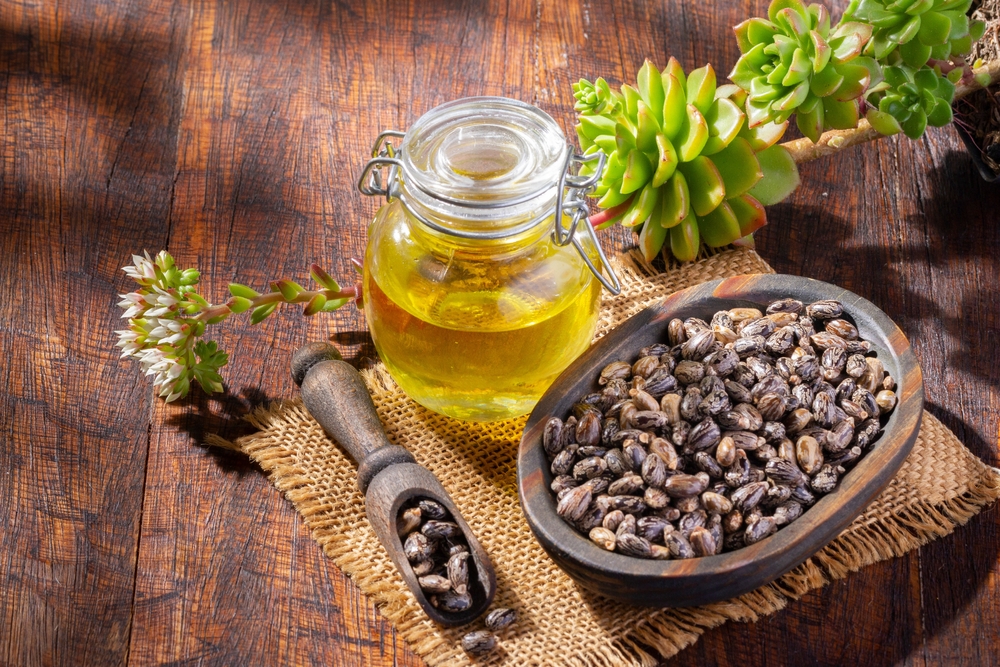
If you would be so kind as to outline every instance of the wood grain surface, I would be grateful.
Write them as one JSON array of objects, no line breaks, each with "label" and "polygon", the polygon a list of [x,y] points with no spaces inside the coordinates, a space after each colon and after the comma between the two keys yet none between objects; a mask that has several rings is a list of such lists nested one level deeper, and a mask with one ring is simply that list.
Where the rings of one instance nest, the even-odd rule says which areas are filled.
[{"label": "wood grain surface", "polygon": [[[573,119],[570,83],[581,77],[631,80],[646,56],[662,65],[673,54],[689,69],[711,60],[724,75],[738,51],[730,27],[767,3],[552,1],[69,0],[57,3],[0,0],[0,231],[0,665],[204,664],[420,665],[419,661],[353,585],[324,558],[291,507],[242,456],[201,446],[206,432],[234,438],[247,430],[239,417],[265,401],[296,395],[287,360],[303,341],[331,339],[350,360],[374,356],[361,315],[350,307],[309,321],[290,311],[253,328],[238,320],[217,327],[214,336],[231,355],[224,395],[165,406],[129,360],[117,360],[113,330],[121,327],[116,295],[131,288],[120,270],[133,251],[169,249],[181,265],[201,268],[206,294],[220,301],[229,280],[262,287],[272,277],[306,278],[308,264],[317,260],[339,279],[352,276],[348,258],[363,253],[366,223],[377,207],[353,188],[370,143],[382,128],[404,128],[440,102],[470,95],[505,95],[538,104],[569,130]],[[998,465],[997,425],[1000,414],[1000,189],[982,184],[952,128],[931,129],[922,140],[886,139],[804,165],[802,188],[769,211],[770,224],[758,234],[759,252],[778,270],[841,284],[877,304],[907,332],[923,368],[929,408],[987,463]],[[1000,517],[992,508],[944,540],[853,574],[754,624],[731,623],[709,632],[671,665],[989,665],[998,655]],[[612,250],[631,242],[628,232],[611,230],[603,238]]]}]

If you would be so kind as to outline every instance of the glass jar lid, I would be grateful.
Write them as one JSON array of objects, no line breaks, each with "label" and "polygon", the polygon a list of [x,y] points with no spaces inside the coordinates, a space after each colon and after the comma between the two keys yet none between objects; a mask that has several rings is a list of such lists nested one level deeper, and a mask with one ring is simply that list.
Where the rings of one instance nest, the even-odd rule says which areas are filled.
[{"label": "glass jar lid", "polygon": [[440,202],[469,207],[494,209],[515,206],[544,195],[554,197],[556,187],[565,168],[567,142],[558,125],[550,116],[538,108],[516,100],[496,97],[472,97],[444,104],[423,115],[407,132],[401,148],[402,176],[408,187]]}]

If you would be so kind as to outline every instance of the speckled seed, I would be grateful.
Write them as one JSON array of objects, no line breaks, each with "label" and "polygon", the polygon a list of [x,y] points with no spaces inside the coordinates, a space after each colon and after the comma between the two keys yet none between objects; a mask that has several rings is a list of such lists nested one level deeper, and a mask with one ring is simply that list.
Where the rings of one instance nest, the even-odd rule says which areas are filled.
[{"label": "speckled seed", "polygon": [[573,521],[580,519],[586,511],[590,503],[592,496],[591,490],[585,486],[581,486],[570,490],[559,501],[557,507],[557,513],[565,519]]},{"label": "speckled seed", "polygon": [[857,403],[849,399],[842,399],[840,402],[840,406],[849,417],[853,418],[858,422],[863,421],[869,417],[868,413]]},{"label": "speckled seed", "polygon": [[615,510],[607,513],[602,523],[603,527],[613,532],[617,530],[618,527],[625,518],[625,514],[619,510]]},{"label": "speckled seed", "polygon": [[731,500],[734,507],[745,513],[757,506],[764,497],[767,492],[768,486],[767,482],[756,482],[744,486],[734,491],[731,495]]},{"label": "speckled seed", "polygon": [[713,419],[706,418],[693,427],[688,435],[687,446],[691,451],[696,451],[708,449],[718,444],[721,438],[721,432],[718,425]]},{"label": "speckled seed", "polygon": [[553,460],[550,467],[552,474],[557,476],[568,474],[572,468],[578,448],[576,445],[571,445],[558,453]]},{"label": "speckled seed", "polygon": [[678,468],[680,460],[675,448],[670,442],[663,438],[657,437],[652,440],[649,446],[649,453],[657,455],[663,463],[666,470],[672,471]]},{"label": "speckled seed", "polygon": [[854,421],[851,417],[837,423],[827,434],[823,444],[825,450],[833,454],[838,454],[850,445],[854,435]]},{"label": "speckled seed", "polygon": [[775,523],[779,526],[785,525],[801,516],[803,509],[800,503],[793,501],[788,502],[779,506],[775,510],[773,516]]},{"label": "speckled seed", "polygon": [[600,414],[589,411],[581,417],[576,427],[576,441],[581,446],[593,446],[600,443],[602,426]]},{"label": "speckled seed", "polygon": [[418,583],[421,589],[429,593],[445,593],[451,589],[451,582],[447,577],[431,574],[418,578]]},{"label": "speckled seed", "polygon": [[649,376],[660,364],[658,356],[642,356],[632,366],[632,376],[637,377],[648,378]]},{"label": "speckled seed", "polygon": [[703,473],[698,475],[678,474],[668,477],[664,485],[664,489],[669,496],[673,498],[683,498],[697,496],[704,492],[708,485],[709,477]]},{"label": "speckled seed", "polygon": [[617,538],[625,534],[634,534],[636,527],[636,519],[634,515],[628,514],[623,518],[615,532]]},{"label": "speckled seed", "polygon": [[732,510],[732,503],[729,499],[722,495],[711,491],[707,491],[702,494],[701,499],[702,504],[709,513],[726,514]]},{"label": "speckled seed", "polygon": [[631,375],[631,365],[625,362],[617,361],[609,364],[602,369],[597,383],[602,386],[607,385],[611,380],[618,379],[627,380]]},{"label": "speckled seed", "polygon": [[720,479],[723,475],[723,470],[712,455],[704,451],[694,453],[694,463],[700,470],[706,473],[713,479]]},{"label": "speckled seed", "polygon": [[629,392],[633,403],[639,411],[658,411],[660,407],[659,401],[646,392],[640,389],[634,389]]},{"label": "speckled seed", "polygon": [[602,526],[603,527],[596,527],[590,530],[589,535],[590,540],[602,548],[608,551],[614,551],[617,541],[616,534],[610,530]]},{"label": "speckled seed", "polygon": [[643,500],[650,509],[658,510],[666,508],[670,501],[670,497],[662,490],[658,488],[650,487],[645,489],[643,496]]},{"label": "speckled seed", "polygon": [[675,318],[668,323],[668,340],[671,346],[681,345],[686,339],[686,334],[682,320]]},{"label": "speckled seed", "polygon": [[808,478],[798,467],[796,462],[780,457],[775,457],[768,461],[765,466],[765,474],[777,484],[792,486],[797,486],[808,482]]},{"label": "speckled seed", "polygon": [[463,595],[451,591],[441,594],[432,596],[430,600],[432,606],[447,612],[454,613],[465,611],[471,607],[472,603],[472,597],[467,593]]},{"label": "speckled seed", "polygon": [[473,655],[483,655],[489,653],[495,648],[497,640],[494,634],[480,629],[479,631],[470,632],[463,636],[461,642],[463,650]]},{"label": "speckled seed", "polygon": [[764,516],[756,521],[748,525],[744,533],[744,537],[747,544],[753,544],[774,533],[777,529],[777,523],[773,517]]},{"label": "speckled seed", "polygon": [[803,408],[798,408],[790,413],[786,418],[784,422],[788,433],[793,434],[800,432],[812,422],[813,415],[810,410]]},{"label": "speckled seed", "polygon": [[681,420],[680,411],[681,395],[670,393],[663,396],[660,402],[660,409],[667,417],[667,424],[676,424]]},{"label": "speckled seed", "polygon": [[837,318],[843,314],[843,307],[841,303],[835,300],[820,300],[806,306],[806,314],[811,318],[825,320]]},{"label": "speckled seed", "polygon": [[612,481],[608,487],[607,491],[609,495],[615,496],[624,495],[634,495],[641,494],[644,489],[644,482],[641,476],[633,473],[629,473],[616,480]]},{"label": "speckled seed", "polygon": [[721,438],[716,450],[716,461],[723,467],[728,467],[735,461],[736,455],[736,447],[733,438],[727,435]]},{"label": "speckled seed", "polygon": [[669,550],[672,557],[679,559],[695,558],[695,553],[689,541],[677,531],[673,531],[664,535],[665,545]]},{"label": "speckled seed", "polygon": [[652,543],[660,542],[662,545],[664,529],[670,525],[667,520],[659,516],[649,516],[638,519],[636,523],[636,534]]},{"label": "speckled seed", "polygon": [[561,438],[561,433],[563,426],[562,420],[556,417],[548,419],[544,427],[542,439],[543,443],[543,447],[547,454],[551,457],[558,453],[564,444]]},{"label": "speckled seed", "polygon": [[790,298],[785,298],[773,302],[767,307],[766,311],[768,314],[775,313],[793,313],[798,314],[802,312],[803,304],[801,301]]},{"label": "speckled seed", "polygon": [[887,389],[878,392],[875,398],[876,402],[879,407],[881,414],[889,413],[895,406],[897,402],[896,394],[892,391]]},{"label": "speckled seed", "polygon": [[769,313],[764,316],[773,321],[779,327],[783,327],[790,326],[797,321],[798,317],[797,313]]},{"label": "speckled seed", "polygon": [[429,558],[412,564],[412,569],[415,576],[420,577],[431,573],[435,569],[435,564],[432,559]]},{"label": "speckled seed", "polygon": [[639,472],[646,457],[647,453],[643,446],[634,440],[627,440],[623,446],[623,450],[626,462],[632,471]]},{"label": "speckled seed", "polygon": [[859,334],[857,328],[852,324],[846,320],[837,318],[827,321],[825,327],[826,330],[835,334],[846,340],[856,340]]},{"label": "speckled seed", "polygon": [[577,462],[573,468],[573,477],[580,481],[591,479],[602,475],[607,469],[607,465],[604,459],[598,456],[593,456]]},{"label": "speckled seed", "polygon": [[649,487],[661,488],[666,480],[666,469],[662,460],[656,453],[649,453],[644,461],[641,470],[642,478]]},{"label": "speckled seed", "polygon": [[845,367],[845,373],[849,376],[856,379],[861,377],[861,376],[868,368],[863,355],[855,354],[848,357]]},{"label": "speckled seed", "polygon": [[423,499],[418,502],[418,506],[424,519],[443,520],[449,518],[448,513],[444,506],[433,500],[427,499]]},{"label": "speckled seed", "polygon": [[770,336],[777,328],[776,323],[772,320],[761,317],[756,319],[747,321],[742,324],[739,331],[741,336],[762,336],[766,338]]},{"label": "speckled seed", "polygon": [[784,396],[774,393],[769,393],[764,395],[758,400],[757,407],[763,419],[769,421],[775,421],[781,419],[785,413],[786,407],[786,401]]},{"label": "speckled seed", "polygon": [[427,537],[432,540],[439,540],[451,538],[461,535],[461,530],[455,523],[447,521],[430,520],[425,522],[421,528],[421,532]]},{"label": "speckled seed", "polygon": [[733,510],[724,516],[722,520],[722,526],[724,533],[729,534],[738,531],[743,525],[743,514],[737,510]]},{"label": "speckled seed", "polygon": [[716,546],[715,538],[709,530],[703,527],[697,527],[691,531],[689,541],[696,557],[703,557],[715,554]]},{"label": "speckled seed", "polygon": [[447,573],[452,587],[456,593],[461,594],[466,593],[469,579],[469,570],[468,561],[471,555],[467,552],[460,552],[451,556],[448,561],[446,567]]},{"label": "speckled seed", "polygon": [[808,436],[801,436],[796,443],[796,458],[800,467],[806,474],[811,475],[819,471],[823,463],[823,458],[819,443],[814,437]]},{"label": "speckled seed", "polygon": [[418,506],[406,509],[402,512],[397,523],[397,527],[398,535],[404,538],[419,527],[421,522],[421,512]]},{"label": "speckled seed", "polygon": [[832,347],[846,349],[847,345],[847,341],[832,332],[825,331],[816,333],[810,337],[811,344],[820,349],[825,350]]},{"label": "speckled seed", "polygon": [[617,541],[616,550],[625,555],[642,558],[651,558],[652,554],[651,545],[649,541],[636,535],[627,533],[622,535],[618,536]]},{"label": "speckled seed", "polygon": [[495,609],[488,613],[485,619],[486,627],[493,632],[498,633],[502,632],[516,622],[516,613],[513,609],[500,607]]},{"label": "speckled seed", "polygon": [[734,324],[737,324],[744,321],[753,320],[761,318],[763,314],[759,309],[750,307],[731,308],[728,312],[728,315]]},{"label": "speckled seed", "polygon": [[838,477],[838,473],[837,469],[830,465],[824,465],[816,474],[811,481],[810,486],[813,490],[819,493],[828,493],[834,489],[837,483]]},{"label": "speckled seed", "polygon": [[716,342],[714,334],[709,328],[696,333],[687,340],[681,347],[681,355],[683,359],[690,360],[701,360],[708,354],[710,349]]},{"label": "speckled seed", "polygon": [[426,536],[419,532],[412,532],[406,539],[404,543],[404,552],[410,562],[413,563],[426,560],[430,558],[434,550],[434,546]]}]

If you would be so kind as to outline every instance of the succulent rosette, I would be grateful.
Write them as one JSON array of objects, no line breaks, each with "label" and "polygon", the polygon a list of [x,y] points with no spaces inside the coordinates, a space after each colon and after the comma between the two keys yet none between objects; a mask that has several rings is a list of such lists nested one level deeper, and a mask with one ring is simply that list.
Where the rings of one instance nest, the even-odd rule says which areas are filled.
[{"label": "succulent rosette", "polygon": [[[763,206],[782,200],[799,184],[798,172],[789,152],[776,144],[786,125],[766,123],[752,129],[747,127],[741,105],[746,95],[735,86],[716,87],[716,75],[710,64],[686,74],[673,57],[662,73],[648,60],[639,71],[636,86],[622,85],[620,95],[603,93],[608,101],[600,112],[590,111],[602,105],[591,105],[580,115],[577,131],[585,153],[603,152],[608,158],[594,194],[603,212],[592,217],[591,222],[602,227],[618,223],[639,230],[639,244],[647,260],[655,257],[668,242],[673,255],[683,261],[694,260],[701,246],[720,247],[747,238],[767,221]],[[578,90],[592,90],[580,83]]]},{"label": "succulent rosette", "polygon": [[622,96],[611,89],[605,79],[599,78],[593,83],[583,79],[573,85],[574,96],[577,101],[574,108],[577,112],[595,114],[601,114],[620,103]]},{"label": "succulent rosette", "polygon": [[864,21],[872,25],[874,33],[865,53],[882,62],[892,65],[900,64],[892,57],[897,55],[907,66],[917,70],[932,60],[947,61],[967,55],[973,43],[982,37],[985,27],[983,21],[971,21],[967,15],[972,0],[853,0],[845,13],[845,21],[849,18]]},{"label": "succulent rosette", "polygon": [[956,87],[951,81],[934,70],[926,66],[916,70],[902,64],[882,68],[883,80],[874,82],[866,98],[870,106],[865,115],[873,127],[882,134],[891,135],[901,131],[911,139],[917,139],[923,134],[927,126],[944,126],[951,122],[953,117],[951,105]]},{"label": "succulent rosette", "polygon": [[831,31],[829,11],[821,4],[805,5],[798,0],[773,0],[769,6],[768,19],[752,18],[734,28],[742,55],[730,75],[732,81],[749,93],[746,107],[747,121],[751,128],[768,121],[785,122],[794,112],[799,130],[815,142],[825,129],[848,129],[856,126],[859,118],[859,99],[869,85],[869,67],[856,61],[871,36],[872,26],[858,22],[843,22]]}]

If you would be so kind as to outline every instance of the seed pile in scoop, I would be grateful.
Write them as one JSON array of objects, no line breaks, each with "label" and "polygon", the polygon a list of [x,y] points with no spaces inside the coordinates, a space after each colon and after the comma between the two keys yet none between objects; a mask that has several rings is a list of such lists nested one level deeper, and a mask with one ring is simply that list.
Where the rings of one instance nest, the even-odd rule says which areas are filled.
[{"label": "seed pile in scoop", "polygon": [[398,533],[403,542],[404,553],[409,561],[420,586],[434,607],[444,612],[456,613],[465,611],[471,607],[472,601],[469,585],[471,555],[462,530],[454,521],[446,508],[434,500],[425,498],[413,502],[402,509],[397,520]]},{"label": "seed pile in scoop", "polygon": [[635,359],[612,362],[602,369],[598,380],[601,390],[583,397],[565,420],[553,416],[545,425],[542,442],[550,462],[558,515],[604,549],[640,558],[663,559],[709,556],[756,543],[802,515],[819,497],[833,490],[842,476],[868,451],[881,432],[880,419],[896,406],[895,383],[836,301],[822,300],[807,305],[791,298],[772,302],[763,313],[755,307],[716,312],[710,323],[695,317],[668,323],[668,341],[641,349]]}]

